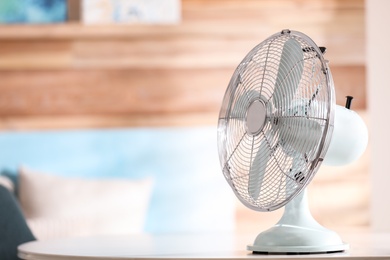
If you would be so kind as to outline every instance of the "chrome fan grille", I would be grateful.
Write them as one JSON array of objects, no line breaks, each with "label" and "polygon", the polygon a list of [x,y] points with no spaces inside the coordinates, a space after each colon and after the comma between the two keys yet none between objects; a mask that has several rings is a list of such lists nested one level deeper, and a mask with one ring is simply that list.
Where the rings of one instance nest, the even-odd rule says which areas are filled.
[{"label": "chrome fan grille", "polygon": [[[219,116],[218,129],[218,144],[221,166],[225,177],[237,196],[246,206],[259,211],[270,211],[282,207],[298,194],[311,180],[320,165],[329,145],[333,126],[334,87],[331,75],[327,63],[323,58],[321,51],[311,39],[302,33],[290,31],[284,31],[270,37],[252,49],[238,66],[231,79],[225,94]],[[252,123],[249,114],[249,107],[255,102],[259,102],[260,112],[265,112],[264,123]],[[255,127],[259,127],[258,131],[248,130]]]}]

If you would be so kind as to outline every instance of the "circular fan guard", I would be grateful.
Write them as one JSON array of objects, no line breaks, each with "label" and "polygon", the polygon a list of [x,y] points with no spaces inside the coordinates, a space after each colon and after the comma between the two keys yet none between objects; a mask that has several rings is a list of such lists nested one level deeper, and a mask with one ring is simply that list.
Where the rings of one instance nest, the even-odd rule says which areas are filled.
[{"label": "circular fan guard", "polygon": [[330,71],[320,49],[309,37],[299,32],[285,30],[270,37],[252,49],[238,66],[231,79],[225,94],[219,116],[218,129],[218,145],[221,166],[226,179],[237,196],[247,207],[260,211],[268,211],[275,210],[285,205],[305,188],[318,170],[329,145],[333,129],[334,87]]}]

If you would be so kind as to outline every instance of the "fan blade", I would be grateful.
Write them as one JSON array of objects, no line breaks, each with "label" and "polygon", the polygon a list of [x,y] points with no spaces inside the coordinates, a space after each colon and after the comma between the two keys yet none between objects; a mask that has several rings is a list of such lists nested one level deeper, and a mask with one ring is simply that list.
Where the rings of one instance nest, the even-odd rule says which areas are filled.
[{"label": "fan blade", "polygon": [[265,173],[267,165],[271,151],[265,139],[263,139],[258,150],[254,159],[253,159],[249,173],[248,194],[255,200],[257,200],[260,194],[261,188]]},{"label": "fan blade", "polygon": [[300,80],[302,76],[303,66],[303,51],[301,45],[294,39],[289,39],[284,45],[282,52],[281,58],[277,75],[275,87],[273,97],[276,108],[283,107],[288,107],[298,87]]},{"label": "fan blade", "polygon": [[279,118],[279,140],[285,150],[289,151],[294,154],[298,152],[302,154],[304,153],[308,153],[313,150],[316,146],[322,135],[322,130],[321,126],[317,121],[302,117],[289,117],[285,118]]}]

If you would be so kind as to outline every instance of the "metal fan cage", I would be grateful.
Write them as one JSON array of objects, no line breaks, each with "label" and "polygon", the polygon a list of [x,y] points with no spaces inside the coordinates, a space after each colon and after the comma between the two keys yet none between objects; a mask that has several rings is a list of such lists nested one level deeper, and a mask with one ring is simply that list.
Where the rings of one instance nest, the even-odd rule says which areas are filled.
[{"label": "metal fan cage", "polygon": [[[299,32],[285,30],[280,33],[273,35],[252,49],[238,66],[231,79],[225,94],[219,116],[218,127],[218,144],[220,161],[224,176],[237,196],[244,205],[258,211],[270,211],[275,210],[285,205],[305,188],[317,172],[329,145],[333,128],[333,112],[335,100],[333,82],[327,61],[323,57],[322,52],[309,37]],[[291,67],[290,72],[282,82],[283,96],[291,95],[291,99],[285,102],[283,98],[276,100],[275,90],[279,66],[283,66],[281,62],[282,49],[289,39],[294,39],[301,46],[303,53],[303,68],[302,73],[295,73],[296,67]],[[258,158],[267,164],[261,186],[261,193],[258,198],[254,198],[248,193],[249,181],[249,171],[253,170],[255,156],[259,153]],[[258,133],[249,133],[247,124],[248,108],[254,101],[262,103],[266,109],[266,115],[264,124]],[[289,81],[299,82],[295,91],[289,89]],[[309,128],[315,124],[321,133],[313,135]],[[284,132],[285,138],[291,140],[280,140]],[[260,149],[269,149],[266,152]],[[315,141],[305,142],[310,139]],[[306,134],[303,139],[302,133]]]}]

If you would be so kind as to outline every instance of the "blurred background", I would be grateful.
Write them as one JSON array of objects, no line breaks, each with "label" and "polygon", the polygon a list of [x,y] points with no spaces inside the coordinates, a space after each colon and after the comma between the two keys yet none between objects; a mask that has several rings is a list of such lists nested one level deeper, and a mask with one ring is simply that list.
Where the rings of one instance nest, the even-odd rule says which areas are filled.
[{"label": "blurred background", "polygon": [[[326,57],[329,61],[335,83],[337,103],[343,106],[346,94],[354,96],[352,108],[357,111],[371,128],[369,109],[369,85],[367,49],[369,29],[378,28],[374,10],[367,21],[368,10],[379,9],[386,5],[386,1],[368,0],[194,0],[137,1],[79,0],[35,1],[7,0],[0,3],[0,109],[0,128],[2,133],[70,131],[101,129],[184,129],[200,127],[210,127],[215,131],[220,106],[226,88],[235,68],[249,50],[269,36],[286,28],[303,32],[311,37],[318,45],[327,47]],[[370,146],[360,160],[348,166],[336,168],[323,167],[309,187],[309,197],[312,213],[326,227],[341,229],[367,229],[373,226],[372,212],[383,211],[383,204],[373,209],[371,203],[373,184],[370,168],[371,140]],[[256,233],[261,229],[273,224],[281,214],[281,210],[271,213],[257,213],[247,209],[235,200],[235,231]],[[216,150],[216,140],[209,146]],[[15,164],[27,163],[16,159]]]}]

